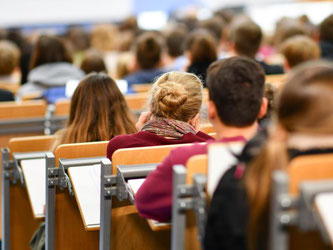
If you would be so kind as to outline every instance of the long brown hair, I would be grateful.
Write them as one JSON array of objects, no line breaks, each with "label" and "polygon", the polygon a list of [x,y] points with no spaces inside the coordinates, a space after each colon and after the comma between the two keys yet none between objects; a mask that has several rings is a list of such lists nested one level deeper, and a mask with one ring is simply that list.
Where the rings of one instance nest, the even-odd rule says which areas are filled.
[{"label": "long brown hair", "polygon": [[47,35],[41,35],[38,40],[33,51],[30,62],[30,70],[36,67],[47,63],[64,62],[72,63],[72,56],[69,50],[64,41],[60,38],[55,36]]},{"label": "long brown hair", "polygon": [[130,114],[129,109],[123,95],[122,95],[115,82],[107,75],[103,73],[91,73],[82,80],[75,91],[72,98],[68,123],[60,141],[60,144],[67,143],[90,142],[95,141],[103,141],[108,140],[117,135],[135,133],[136,129]]},{"label": "long brown hair", "polygon": [[250,250],[256,249],[259,233],[263,232],[268,224],[267,216],[269,211],[269,197],[271,189],[271,177],[274,170],[281,169],[286,169],[289,161],[287,150],[288,150],[287,143],[290,135],[298,133],[315,136],[322,135],[333,135],[333,65],[325,62],[319,62],[315,63],[309,63],[297,68],[289,78],[281,93],[278,103],[276,115],[277,114],[275,125],[271,127],[270,133],[268,141],[259,154],[252,162],[246,171],[244,180],[245,188],[249,200],[250,210],[250,214],[248,228],[248,241]]}]

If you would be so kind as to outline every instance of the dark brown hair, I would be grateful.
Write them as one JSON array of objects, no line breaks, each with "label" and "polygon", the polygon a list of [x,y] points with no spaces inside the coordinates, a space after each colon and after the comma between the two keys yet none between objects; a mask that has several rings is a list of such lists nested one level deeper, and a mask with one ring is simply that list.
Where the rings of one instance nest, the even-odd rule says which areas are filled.
[{"label": "dark brown hair", "polygon": [[261,29],[257,24],[252,21],[244,21],[240,22],[233,26],[231,26],[230,36],[230,40],[234,43],[235,49],[238,55],[243,56],[245,56],[254,59],[257,52],[260,46],[263,35]]},{"label": "dark brown hair", "polygon": [[139,36],[139,37],[136,43],[136,57],[138,64],[139,65],[141,69],[152,69],[158,67],[159,62],[160,63],[163,47],[162,43],[161,38],[157,33],[150,32],[146,32]]},{"label": "dark brown hair", "polygon": [[217,47],[216,42],[213,36],[208,32],[204,30],[198,30],[191,33],[188,38],[185,45],[185,50],[189,52],[191,56],[191,61],[192,63],[197,62],[212,62],[216,60],[217,60]]},{"label": "dark brown hair", "polygon": [[89,142],[96,141],[103,141],[108,140],[117,135],[135,133],[136,129],[131,117],[129,109],[123,95],[122,95],[115,82],[109,76],[104,73],[91,73],[82,80],[74,93],[72,98],[68,123],[60,144],[67,143]]},{"label": "dark brown hair", "polygon": [[183,45],[187,35],[188,31],[186,27],[184,26],[182,26],[178,27],[178,26],[175,28],[166,35],[166,42],[168,53],[171,57],[178,57],[184,54],[184,47]]},{"label": "dark brown hair", "polygon": [[252,125],[257,119],[259,111],[261,106],[264,90],[265,74],[261,66],[253,60],[243,57],[231,57],[231,58],[220,60],[214,63],[208,68],[207,84],[209,92],[209,97],[214,103],[218,111],[219,118],[225,125],[239,127],[244,127]]},{"label": "dark brown hair", "polygon": [[[258,238],[260,233],[268,228],[262,228],[268,225],[269,202],[269,198],[271,190],[271,179],[273,171],[278,170],[286,170],[288,163],[287,145],[288,137],[295,133],[309,134],[314,136],[319,135],[333,135],[333,65],[325,62],[311,62],[299,67],[291,74],[284,87],[278,100],[276,126],[272,126],[269,135],[268,141],[262,149],[260,153],[247,168],[244,178],[245,189],[248,197],[250,208],[248,231],[250,249],[255,249],[258,245]],[[281,131],[287,132],[283,137]]]},{"label": "dark brown hair", "polygon": [[71,63],[72,61],[72,57],[68,49],[63,40],[58,37],[49,35],[43,35],[41,36],[40,36],[34,48],[30,62],[30,69],[32,69],[38,66],[48,63],[63,62],[67,62]]},{"label": "dark brown hair", "polygon": [[333,14],[324,19],[321,23],[319,27],[320,35],[320,40],[333,41]]},{"label": "dark brown hair", "polygon": [[217,42],[218,42],[221,40],[223,33],[224,27],[225,29],[225,24],[223,20],[219,17],[216,16],[206,20],[202,21],[199,23],[199,27],[208,31],[214,36]]},{"label": "dark brown hair", "polygon": [[103,72],[107,73],[106,64],[105,66],[104,60],[102,54],[97,51],[98,50],[91,50],[87,51],[84,56],[83,60],[81,64],[81,69],[87,74],[94,72]]}]

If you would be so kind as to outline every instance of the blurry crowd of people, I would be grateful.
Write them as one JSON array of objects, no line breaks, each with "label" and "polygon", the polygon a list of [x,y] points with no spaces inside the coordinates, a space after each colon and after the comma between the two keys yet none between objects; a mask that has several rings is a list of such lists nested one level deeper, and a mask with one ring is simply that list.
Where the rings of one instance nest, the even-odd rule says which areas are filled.
[{"label": "blurry crowd of people", "polygon": [[[333,60],[333,15],[329,16],[318,26],[311,23],[307,16],[302,16],[296,19],[285,17],[279,20],[276,25],[274,34],[264,34],[260,27],[245,14],[235,14],[229,10],[216,11],[213,17],[205,20],[198,20],[194,15],[182,19],[170,21],[163,30],[155,31],[146,31],[139,28],[135,17],[130,17],[118,24],[96,24],[90,32],[79,26],[70,26],[65,34],[34,34],[27,37],[22,34],[18,28],[0,31],[0,83],[5,85],[16,84],[22,85],[16,93],[16,99],[22,99],[26,95],[32,94],[37,98],[45,95],[45,90],[64,86],[70,80],[81,80],[85,74],[92,72],[105,72],[115,79],[125,79],[129,84],[128,92],[132,91],[131,84],[151,83],[159,76],[169,71],[182,71],[196,74],[206,87],[206,71],[210,64],[216,60],[238,55],[253,59],[260,63],[264,70],[266,75],[275,74],[282,74],[291,68],[307,60],[322,58]],[[12,94],[5,91],[1,95],[4,100],[10,100],[14,98]],[[60,90],[60,94],[56,91],[57,95],[62,96],[64,91]]]}]

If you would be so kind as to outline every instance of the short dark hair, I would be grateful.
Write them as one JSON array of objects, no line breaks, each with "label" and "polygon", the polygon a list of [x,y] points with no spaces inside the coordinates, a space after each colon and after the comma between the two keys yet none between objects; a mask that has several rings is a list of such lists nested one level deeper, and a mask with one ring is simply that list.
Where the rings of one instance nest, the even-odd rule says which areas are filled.
[{"label": "short dark hair", "polygon": [[151,69],[156,68],[161,59],[162,52],[163,48],[163,44],[162,39],[158,33],[150,32],[146,32],[139,36],[139,37],[136,43],[136,58],[139,65],[141,69]]},{"label": "short dark hair", "polygon": [[55,36],[47,35],[43,35],[39,37],[39,38],[34,49],[30,62],[30,68],[32,69],[43,64],[49,63],[62,62],[67,62],[72,63],[72,57],[70,52],[64,41],[60,38]]},{"label": "short dark hair", "polygon": [[235,49],[238,54],[239,55],[248,57],[253,59],[255,56],[260,46],[261,42],[263,36],[261,28],[255,23],[252,21],[242,21],[231,28],[230,37],[231,41],[235,44]]},{"label": "short dark hair", "polygon": [[207,19],[199,23],[199,27],[204,29],[210,32],[215,38],[218,42],[221,40],[225,26],[225,22],[219,17],[214,17]]},{"label": "short dark hair", "polygon": [[183,45],[187,35],[188,31],[186,27],[178,27],[170,31],[166,36],[166,42],[168,53],[171,57],[177,57],[183,55],[184,51],[184,47]]},{"label": "short dark hair", "polygon": [[212,62],[216,60],[217,60],[217,47],[216,42],[212,34],[205,30],[201,29],[196,31],[195,31],[190,34],[185,43],[185,50],[190,52],[191,56],[191,62]]},{"label": "short dark hair", "polygon": [[107,69],[102,55],[99,51],[91,49],[85,52],[81,65],[81,69],[87,74],[94,72],[102,72],[107,73]]},{"label": "short dark hair", "polygon": [[320,34],[320,40],[333,41],[333,14],[324,19],[321,23],[319,28]]},{"label": "short dark hair", "polygon": [[256,121],[261,106],[264,90],[265,74],[263,69],[256,61],[243,57],[233,57],[215,62],[209,67],[208,71],[207,82],[209,93],[209,98],[216,106],[220,120],[227,126],[242,127],[250,126],[252,124]]}]

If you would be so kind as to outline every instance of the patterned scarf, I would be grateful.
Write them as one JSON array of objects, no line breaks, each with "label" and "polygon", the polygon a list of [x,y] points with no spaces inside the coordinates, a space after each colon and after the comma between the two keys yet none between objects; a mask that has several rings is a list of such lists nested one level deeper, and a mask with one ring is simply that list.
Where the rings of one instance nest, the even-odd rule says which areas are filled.
[{"label": "patterned scarf", "polygon": [[192,126],[189,123],[177,120],[164,118],[158,118],[156,117],[149,121],[142,127],[141,131],[147,131],[163,137],[165,138],[172,139],[181,139],[185,134],[190,133],[196,134],[196,132]]}]

